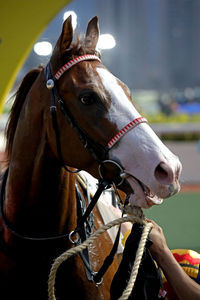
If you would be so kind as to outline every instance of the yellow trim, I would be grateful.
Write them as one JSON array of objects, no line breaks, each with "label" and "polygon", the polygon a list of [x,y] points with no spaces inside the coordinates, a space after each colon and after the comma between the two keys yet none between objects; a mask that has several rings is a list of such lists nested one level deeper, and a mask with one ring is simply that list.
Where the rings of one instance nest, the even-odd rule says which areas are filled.
[{"label": "yellow trim", "polygon": [[0,26],[1,30],[0,35],[0,59],[1,63],[0,84],[0,114],[4,106],[4,102],[13,84],[20,69],[25,61],[33,46],[33,45],[44,29],[58,12],[68,4],[71,0],[28,0],[8,0],[1,3],[0,16]]},{"label": "yellow trim", "polygon": [[5,87],[4,91],[1,96],[0,99],[0,113],[2,112],[6,98],[10,91],[16,79],[18,73],[20,69],[24,63],[27,57],[31,50],[33,45],[31,43],[31,45],[23,54],[20,60],[16,65],[14,70],[13,71],[9,80],[8,81],[7,85]]}]

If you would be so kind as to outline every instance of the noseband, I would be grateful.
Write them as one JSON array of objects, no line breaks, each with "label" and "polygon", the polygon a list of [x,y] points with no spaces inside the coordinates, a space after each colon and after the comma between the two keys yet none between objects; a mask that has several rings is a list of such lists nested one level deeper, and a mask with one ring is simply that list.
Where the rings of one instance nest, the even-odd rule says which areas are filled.
[{"label": "noseband", "polygon": [[112,148],[126,133],[134,128],[141,123],[145,123],[148,121],[143,117],[139,117],[135,119],[122,128],[117,134],[109,140],[105,146],[100,144],[89,136],[77,123],[75,119],[71,114],[67,108],[58,91],[57,84],[58,81],[62,75],[76,64],[84,61],[95,60],[101,62],[100,58],[95,55],[88,54],[86,55],[79,56],[71,60],[59,69],[53,77],[50,68],[50,63],[48,63],[44,71],[46,79],[46,87],[50,90],[51,100],[51,104],[50,111],[51,111],[53,127],[55,132],[57,148],[58,155],[61,162],[65,169],[70,172],[77,172],[80,170],[72,171],[65,166],[62,154],[60,142],[60,138],[58,125],[56,113],[56,99],[60,109],[69,123],[71,127],[75,130],[80,140],[86,149],[90,152],[94,159],[99,163],[99,167],[100,178],[104,172],[102,170],[107,163],[112,163],[116,169],[117,167],[120,178],[116,185],[123,183],[124,177],[120,175],[123,174],[123,167],[118,164],[120,163],[108,159],[108,153]]}]

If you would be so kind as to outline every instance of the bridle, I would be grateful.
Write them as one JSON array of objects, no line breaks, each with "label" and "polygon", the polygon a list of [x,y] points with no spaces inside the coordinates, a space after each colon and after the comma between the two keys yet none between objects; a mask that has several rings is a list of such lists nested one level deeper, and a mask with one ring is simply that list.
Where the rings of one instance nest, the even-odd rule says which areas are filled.
[{"label": "bridle", "polygon": [[[133,120],[125,126],[108,141],[106,145],[102,145],[90,137],[84,129],[80,127],[74,117],[67,108],[58,91],[57,82],[63,74],[76,64],[85,61],[95,60],[101,62],[99,56],[87,54],[88,55],[79,56],[71,60],[59,69],[53,77],[51,72],[50,63],[48,63],[44,70],[47,89],[50,91],[51,103],[50,109],[53,127],[55,134],[58,156],[61,164],[67,172],[76,173],[80,171],[78,170],[73,171],[66,166],[64,162],[61,149],[59,128],[57,118],[57,108],[58,106],[69,124],[76,132],[80,140],[84,146],[90,153],[97,162],[99,166],[99,172],[100,178],[98,188],[92,200],[88,206],[85,212],[78,222],[77,226],[74,231],[69,234],[62,234],[57,236],[47,237],[29,237],[15,231],[7,219],[3,210],[3,206],[5,194],[5,188],[9,170],[7,169],[4,175],[0,193],[0,211],[3,222],[13,235],[23,240],[36,241],[49,241],[61,239],[68,237],[71,242],[76,244],[77,241],[72,238],[80,233],[81,229],[84,225],[103,191],[108,188],[113,184],[117,186],[121,185],[125,179],[124,172],[124,168],[116,161],[108,159],[108,153],[117,142],[129,131],[133,129],[138,125],[142,123],[146,123],[147,121],[144,117],[140,117]],[[108,267],[108,263],[103,264],[97,275],[93,272],[84,257],[82,257],[85,265],[91,274],[92,279],[95,283],[99,282],[106,271]],[[116,182],[107,178],[106,177],[106,173],[105,166],[110,164],[117,170],[118,178]],[[117,248],[120,229],[118,232],[118,237],[115,242],[113,248],[107,258],[109,257],[108,261],[112,261]]]},{"label": "bridle", "polygon": [[95,60],[101,62],[100,58],[95,55],[88,54],[79,56],[71,60],[59,69],[53,77],[51,72],[50,63],[48,63],[45,69],[46,87],[50,90],[51,104],[50,110],[51,112],[53,126],[55,133],[57,148],[59,159],[62,165],[67,171],[72,172],[77,172],[80,170],[72,171],[66,167],[63,161],[62,153],[60,143],[60,138],[58,125],[56,111],[56,102],[57,100],[58,106],[71,126],[76,132],[80,140],[86,149],[90,152],[94,159],[98,162],[99,168],[99,173],[101,178],[105,180],[105,176],[103,176],[103,169],[107,163],[111,164],[118,169],[119,177],[118,182],[116,184],[118,187],[124,180],[124,169],[118,162],[111,160],[107,158],[109,152],[116,143],[129,131],[133,129],[138,125],[142,123],[146,123],[148,121],[143,117],[139,117],[133,120],[125,126],[116,134],[108,141],[106,145],[102,145],[90,137],[84,129],[80,127],[74,117],[67,108],[63,100],[60,95],[57,87],[57,83],[63,74],[75,65],[83,61]]},{"label": "bridle", "polygon": [[[62,75],[76,64],[84,61],[95,60],[101,62],[99,56],[88,54],[86,55],[79,56],[69,61],[59,69],[53,77],[51,73],[50,64],[49,62],[45,68],[46,86],[50,91],[51,99],[51,105],[50,109],[52,117],[53,127],[55,132],[58,156],[62,164],[67,171],[71,171],[64,165],[62,155],[59,137],[59,132],[56,114],[56,99],[60,109],[71,126],[76,132],[80,140],[93,157],[97,162],[99,166],[99,172],[100,178],[98,188],[92,200],[89,204],[85,212],[79,221],[76,228],[69,234],[69,240],[76,245],[81,239],[80,233],[91,212],[98,200],[102,192],[110,186],[110,185],[117,186],[121,185],[125,179],[126,175],[124,172],[124,168],[116,161],[108,159],[108,153],[117,142],[129,131],[133,129],[138,125],[147,121],[144,117],[140,117],[133,120],[125,126],[107,142],[104,146],[93,140],[77,123],[75,119],[68,110],[58,92],[57,83]],[[97,284],[101,282],[103,276],[112,262],[118,246],[121,228],[119,227],[115,241],[110,253],[106,258],[103,264],[97,273],[92,270],[89,260],[89,255],[88,248],[86,255],[81,254],[81,257],[84,263],[88,279]],[[117,182],[111,179],[106,176],[106,164],[110,164],[117,170],[118,176]],[[72,238],[75,237],[75,240]],[[80,171],[78,170],[74,172]]]}]

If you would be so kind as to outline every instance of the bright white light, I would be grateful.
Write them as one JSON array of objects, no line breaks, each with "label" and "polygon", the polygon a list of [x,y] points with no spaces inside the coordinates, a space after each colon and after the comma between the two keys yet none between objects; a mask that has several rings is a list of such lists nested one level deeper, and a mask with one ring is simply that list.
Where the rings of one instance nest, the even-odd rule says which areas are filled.
[{"label": "bright white light", "polygon": [[47,56],[51,54],[52,52],[52,44],[50,42],[44,41],[43,42],[39,42],[34,45],[34,52],[38,55],[43,56]]},{"label": "bright white light", "polygon": [[72,18],[72,25],[74,31],[77,25],[77,14],[73,11],[66,11],[63,16],[63,21],[65,21],[71,14]]},{"label": "bright white light", "polygon": [[116,46],[116,42],[114,38],[111,34],[102,34],[99,36],[99,40],[97,44],[97,48],[102,49],[111,49],[115,47]]}]

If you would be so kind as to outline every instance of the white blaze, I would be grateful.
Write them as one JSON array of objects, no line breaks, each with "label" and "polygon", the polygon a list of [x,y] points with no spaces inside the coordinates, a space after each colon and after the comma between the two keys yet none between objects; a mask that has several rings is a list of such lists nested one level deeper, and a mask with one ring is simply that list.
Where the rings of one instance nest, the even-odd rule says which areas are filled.
[{"label": "white blaze", "polygon": [[[176,156],[165,146],[150,127],[147,123],[141,123],[125,135],[110,151],[110,158],[119,159],[126,172],[129,173],[138,179],[151,189],[155,194],[163,191],[163,198],[168,191],[165,191],[166,187],[156,181],[154,172],[157,166],[162,162],[163,162],[170,166],[174,173],[174,175],[179,167],[180,170],[180,163]],[[106,68],[97,68],[97,71],[106,90],[109,94],[111,99],[111,106],[107,115],[107,117],[111,122],[116,124],[119,131],[130,122],[136,118],[140,117],[140,115],[129,100],[123,89],[119,84],[115,76],[110,73]],[[130,178],[129,183],[133,186],[134,184],[133,179]],[[142,199],[138,199],[134,202],[140,201],[141,203]],[[142,206],[146,206],[143,203]]]},{"label": "white blaze", "polygon": [[120,85],[119,85],[115,76],[106,69],[102,68],[97,68],[97,71],[100,76],[100,77],[105,88],[109,94],[111,98],[112,104],[111,102],[111,107],[108,115],[108,119],[112,122],[113,122],[117,125],[119,130],[121,129],[131,121],[136,118],[140,117],[141,116],[131,103],[127,97],[124,91]]}]

